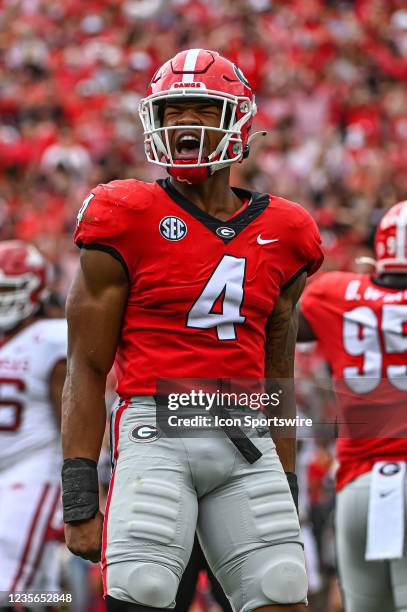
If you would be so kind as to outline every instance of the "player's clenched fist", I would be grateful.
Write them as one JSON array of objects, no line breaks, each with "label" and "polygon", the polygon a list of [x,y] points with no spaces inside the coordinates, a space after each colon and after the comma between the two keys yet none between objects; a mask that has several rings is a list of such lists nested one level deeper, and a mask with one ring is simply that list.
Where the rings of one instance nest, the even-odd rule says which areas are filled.
[{"label": "player's clenched fist", "polygon": [[65,538],[67,546],[72,553],[96,563],[100,560],[103,524],[103,516],[99,510],[99,488],[96,462],[87,458],[70,458],[64,460],[62,471],[62,496],[65,527]]},{"label": "player's clenched fist", "polygon": [[65,538],[68,549],[74,554],[91,561],[95,563],[100,561],[101,553],[102,534],[103,526],[103,515],[98,511],[95,517],[89,520],[79,523],[71,523],[65,525]]}]

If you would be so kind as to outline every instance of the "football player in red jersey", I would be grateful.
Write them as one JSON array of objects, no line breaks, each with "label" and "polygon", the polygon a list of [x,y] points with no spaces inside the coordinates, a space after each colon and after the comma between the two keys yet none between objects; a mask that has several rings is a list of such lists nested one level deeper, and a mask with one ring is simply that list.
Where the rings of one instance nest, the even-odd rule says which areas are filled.
[{"label": "football player in red jersey", "polygon": [[[140,107],[148,160],[167,168],[170,178],[150,184],[132,179],[97,186],[79,211],[75,242],[82,248],[80,266],[67,303],[70,348],[68,372],[63,401],[63,495],[67,545],[73,552],[95,561],[101,559],[107,610],[173,609],[179,580],[190,556],[196,526],[208,562],[236,611],[265,610],[298,612],[305,609],[307,585],[298,518],[290,489],[295,493],[295,439],[272,439],[249,427],[239,444],[229,431],[218,431],[210,437],[164,437],[155,421],[157,382],[160,378],[175,379],[292,378],[296,327],[295,307],[308,274],[312,274],[322,262],[319,233],[311,217],[301,206],[275,196],[250,192],[229,186],[230,164],[242,161],[249,151],[249,133],[256,108],[251,88],[239,69],[215,52],[195,48],[176,55],[158,70]],[[98,508],[96,467],[105,423],[104,393],[106,376],[115,358],[120,400],[112,414],[112,450],[114,466],[104,522]],[[281,402],[287,416],[296,408],[290,393]]]},{"label": "football player in red jersey", "polygon": [[346,612],[407,612],[407,552],[404,536],[407,493],[406,467],[407,449],[405,409],[407,404],[407,201],[394,205],[382,219],[375,235],[375,271],[374,275],[345,272],[332,272],[321,275],[307,287],[302,297],[298,341],[317,341],[332,371],[341,415],[337,451],[339,466],[337,474],[337,506],[336,531],[339,572]]}]

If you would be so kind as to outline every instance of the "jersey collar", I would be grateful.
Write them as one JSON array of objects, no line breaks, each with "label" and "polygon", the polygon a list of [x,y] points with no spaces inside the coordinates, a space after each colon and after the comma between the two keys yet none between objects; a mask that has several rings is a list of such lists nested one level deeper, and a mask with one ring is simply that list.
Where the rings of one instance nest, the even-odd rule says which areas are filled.
[{"label": "jersey collar", "polygon": [[156,181],[172,200],[184,210],[202,224],[210,231],[226,244],[232,240],[237,236],[266,209],[269,203],[269,195],[263,194],[235,187],[231,187],[235,194],[243,201],[246,199],[251,199],[250,205],[229,220],[223,221],[216,218],[198,207],[179,192],[172,185],[169,178],[165,179],[160,179]]}]

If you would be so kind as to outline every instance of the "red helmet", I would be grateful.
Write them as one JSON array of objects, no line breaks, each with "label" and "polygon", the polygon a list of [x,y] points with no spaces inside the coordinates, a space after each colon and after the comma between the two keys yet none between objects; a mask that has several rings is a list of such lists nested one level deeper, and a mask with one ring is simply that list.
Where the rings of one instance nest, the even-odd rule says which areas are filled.
[{"label": "red helmet", "polygon": [[[174,58],[167,61],[155,74],[149,86],[147,96],[140,101],[139,112],[144,130],[145,152],[149,161],[168,168],[169,173],[177,179],[191,183],[198,183],[204,181],[215,171],[247,157],[249,150],[249,133],[256,110],[255,99],[248,82],[239,68],[231,62],[213,51],[198,49],[192,49],[178,53]],[[161,126],[162,113],[160,110],[164,101],[187,98],[199,102],[203,98],[212,100],[222,105],[221,121],[218,128],[203,125]],[[200,139],[196,138],[196,158],[188,159],[173,159],[169,143],[169,130],[184,130],[189,127],[200,131]],[[215,131],[223,135],[216,149],[204,157],[203,152],[205,135],[208,130]]]},{"label": "red helmet", "polygon": [[47,295],[47,286],[49,270],[48,263],[35,246],[16,240],[0,242],[0,331],[5,332],[12,329],[25,319],[36,312]]},{"label": "red helmet", "polygon": [[387,272],[407,274],[407,200],[395,205],[383,216],[376,231],[375,238],[375,246],[376,270],[378,274],[383,274]]}]

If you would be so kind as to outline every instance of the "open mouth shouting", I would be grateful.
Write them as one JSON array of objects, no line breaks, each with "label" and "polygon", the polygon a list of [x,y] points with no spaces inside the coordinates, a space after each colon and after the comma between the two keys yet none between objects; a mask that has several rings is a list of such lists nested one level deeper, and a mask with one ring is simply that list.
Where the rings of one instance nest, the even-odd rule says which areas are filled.
[{"label": "open mouth shouting", "polygon": [[[200,146],[201,144],[202,132],[184,131],[179,131],[175,139],[175,150],[174,159],[183,160],[195,160],[199,158]],[[207,155],[207,148],[204,143],[202,150],[201,159],[204,159]]]}]

